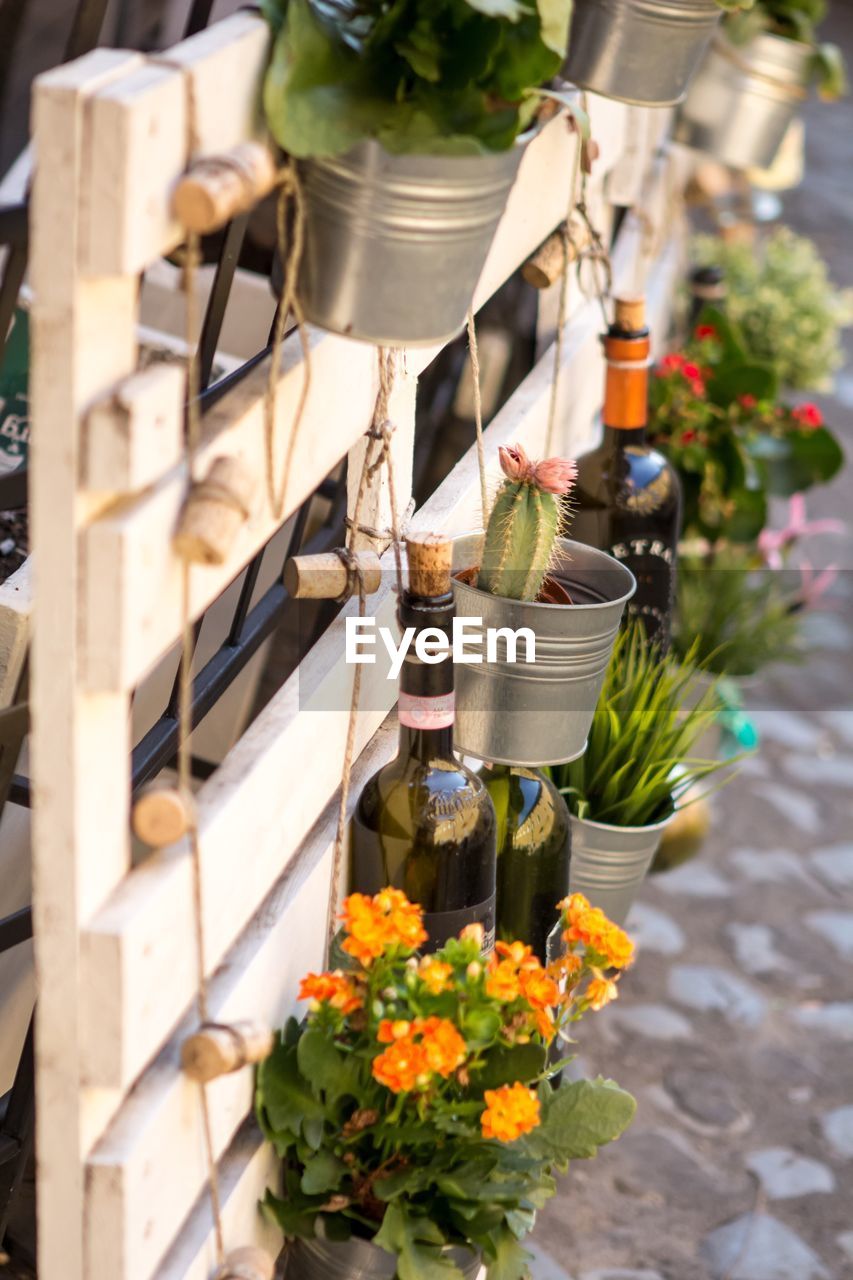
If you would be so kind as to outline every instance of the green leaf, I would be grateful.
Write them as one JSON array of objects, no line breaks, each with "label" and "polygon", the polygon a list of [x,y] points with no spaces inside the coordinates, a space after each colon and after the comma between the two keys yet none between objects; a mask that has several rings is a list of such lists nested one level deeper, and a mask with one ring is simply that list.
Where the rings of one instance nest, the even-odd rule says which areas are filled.
[{"label": "green leaf", "polygon": [[474,1082],[479,1090],[494,1089],[517,1081],[528,1082],[535,1080],[544,1070],[546,1061],[546,1049],[540,1045],[531,1043],[525,1045],[497,1046],[487,1055],[483,1069],[477,1072]]},{"label": "green leaf", "polygon": [[462,1028],[465,1038],[472,1048],[480,1049],[494,1043],[502,1024],[501,1018],[496,1010],[484,1008],[470,1010],[465,1012]]},{"label": "green leaf", "polygon": [[270,1056],[260,1064],[258,1071],[257,1098],[259,1112],[263,1113],[265,1130],[272,1134],[284,1133],[298,1136],[304,1129],[307,1121],[312,1120],[319,1123],[321,1133],[325,1112],[299,1071],[296,1046],[279,1041]]},{"label": "green leaf", "polygon": [[308,1195],[315,1195],[336,1190],[340,1185],[347,1171],[346,1165],[329,1151],[321,1151],[306,1162],[301,1179],[301,1190]]},{"label": "green leaf", "polygon": [[569,32],[573,6],[572,0],[536,0],[541,26],[541,38],[545,45],[563,58],[565,58],[568,46]]},{"label": "green leaf", "polygon": [[561,1162],[579,1158],[589,1158],[595,1155],[599,1147],[615,1139],[628,1127],[636,1111],[635,1099],[611,1081],[600,1078],[594,1081],[579,1081],[563,1084],[546,1099],[540,1126],[522,1140],[532,1151],[549,1152]]},{"label": "green leaf", "polygon": [[298,1045],[297,1057],[299,1068],[304,1079],[310,1082],[316,1095],[321,1090],[329,1103],[345,1095],[358,1096],[359,1082],[358,1063],[354,1058],[339,1051],[329,1038],[327,1032],[309,1026],[303,1033]]},{"label": "green leaf", "polygon": [[522,1247],[509,1229],[505,1228],[493,1234],[493,1256],[487,1265],[487,1280],[524,1280],[531,1257]]},{"label": "green leaf", "polygon": [[316,1209],[310,1209],[287,1200],[279,1199],[268,1189],[260,1207],[265,1217],[279,1227],[285,1236],[289,1238],[300,1237],[309,1239],[314,1238],[315,1231]]}]

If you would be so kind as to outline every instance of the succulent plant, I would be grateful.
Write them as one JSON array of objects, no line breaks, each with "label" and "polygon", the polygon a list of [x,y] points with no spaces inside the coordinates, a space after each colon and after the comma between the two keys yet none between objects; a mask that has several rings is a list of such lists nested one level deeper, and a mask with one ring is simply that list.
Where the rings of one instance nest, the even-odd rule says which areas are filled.
[{"label": "succulent plant", "polygon": [[574,461],[554,457],[536,463],[528,458],[521,445],[499,448],[500,464],[505,477],[492,508],[486,533],[484,552],[477,582],[477,587],[499,597],[524,601],[536,601],[551,562],[564,515],[564,501],[576,479],[577,467]]}]

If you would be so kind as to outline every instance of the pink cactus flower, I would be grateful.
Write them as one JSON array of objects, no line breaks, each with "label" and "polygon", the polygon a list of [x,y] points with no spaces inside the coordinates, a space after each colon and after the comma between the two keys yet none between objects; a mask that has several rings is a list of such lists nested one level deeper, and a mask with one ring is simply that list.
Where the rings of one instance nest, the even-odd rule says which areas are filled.
[{"label": "pink cactus flower", "polygon": [[831,565],[817,573],[809,563],[804,561],[800,566],[801,582],[798,597],[802,608],[814,608],[818,602],[826,593],[837,577],[839,571],[836,565]]},{"label": "pink cactus flower", "polygon": [[577,476],[577,464],[573,460],[555,457],[537,462],[530,460],[521,444],[507,447],[499,446],[499,461],[504,474],[510,481],[518,481],[530,484],[544,492],[559,496],[565,496],[571,488]]},{"label": "pink cactus flower", "polygon": [[801,539],[825,533],[842,534],[846,531],[846,523],[833,519],[809,521],[806,516],[805,498],[803,494],[796,494],[791,497],[789,505],[788,524],[783,530],[763,529],[758,538],[759,549],[768,567],[775,569],[782,569],[784,562],[784,553]]}]

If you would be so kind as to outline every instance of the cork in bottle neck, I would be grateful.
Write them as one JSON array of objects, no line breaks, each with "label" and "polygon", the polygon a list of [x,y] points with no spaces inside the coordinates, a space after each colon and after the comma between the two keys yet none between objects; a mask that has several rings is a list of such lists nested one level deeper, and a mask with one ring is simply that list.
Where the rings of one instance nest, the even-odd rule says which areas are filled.
[{"label": "cork in bottle neck", "polygon": [[443,534],[416,534],[406,538],[406,546],[409,572],[408,591],[410,595],[424,599],[446,596],[451,591],[452,541]]},{"label": "cork in bottle neck", "polygon": [[620,298],[615,301],[614,322],[602,340],[607,366],[603,419],[605,426],[625,430],[639,430],[647,424],[648,373],[650,342],[644,298]]}]

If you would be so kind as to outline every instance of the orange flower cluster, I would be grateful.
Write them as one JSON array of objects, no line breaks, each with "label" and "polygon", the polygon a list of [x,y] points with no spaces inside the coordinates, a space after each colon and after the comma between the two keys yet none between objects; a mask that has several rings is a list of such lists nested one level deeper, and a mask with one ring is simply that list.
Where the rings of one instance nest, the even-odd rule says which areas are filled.
[{"label": "orange flower cluster", "polygon": [[505,1085],[495,1090],[486,1090],[484,1096],[487,1105],[481,1117],[481,1130],[485,1138],[506,1142],[511,1142],[536,1128],[540,1122],[540,1102],[535,1092],[519,1082],[511,1085]]},{"label": "orange flower cluster", "polygon": [[553,978],[543,967],[530,947],[520,942],[506,943],[498,941],[490,961],[490,969],[486,981],[486,993],[493,998],[509,1003],[522,997],[530,1005],[537,1031],[548,1041],[554,1036],[554,1022],[552,1009],[560,1000],[559,988]]},{"label": "orange flower cluster", "polygon": [[421,907],[410,903],[402,891],[386,888],[372,898],[356,892],[345,899],[342,918],[347,935],[342,948],[366,967],[391,946],[401,945],[414,949],[427,940],[427,934],[423,927]]},{"label": "orange flower cluster", "polygon": [[619,996],[616,982],[604,976],[598,969],[593,970],[594,975],[586,989],[585,995],[591,1009],[597,1011],[604,1007]]},{"label": "orange flower cluster", "polygon": [[453,967],[448,963],[438,960],[432,956],[425,956],[421,962],[418,970],[419,976],[432,995],[439,995],[448,989],[453,973]]},{"label": "orange flower cluster", "polygon": [[310,973],[300,982],[299,999],[329,1004],[346,1015],[364,1006],[362,996],[351,978],[338,970],[319,974]]},{"label": "orange flower cluster", "polygon": [[433,1075],[447,1078],[460,1066],[466,1057],[467,1047],[465,1041],[453,1023],[446,1019],[434,1017],[418,1018],[411,1022],[383,1019],[378,1026],[377,1039],[390,1047],[374,1059],[371,1072],[377,1081],[397,1094],[428,1085]]},{"label": "orange flower cluster", "polygon": [[623,930],[611,922],[600,908],[593,908],[585,896],[576,892],[560,904],[569,925],[562,936],[570,944],[580,943],[603,958],[610,966],[621,969],[630,965],[634,958],[634,943]]}]

